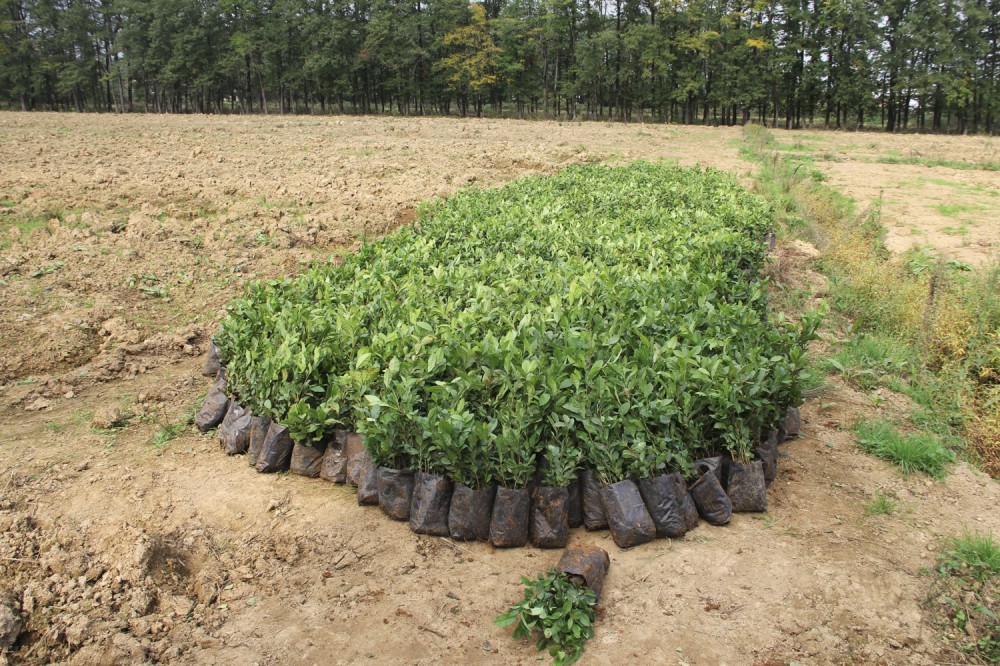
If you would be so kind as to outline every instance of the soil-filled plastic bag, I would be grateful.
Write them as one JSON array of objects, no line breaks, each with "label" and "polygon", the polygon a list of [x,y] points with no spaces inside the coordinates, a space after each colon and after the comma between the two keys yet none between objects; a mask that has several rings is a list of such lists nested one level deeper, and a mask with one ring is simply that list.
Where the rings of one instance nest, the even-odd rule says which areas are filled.
[{"label": "soil-filled plastic bag", "polygon": [[361,474],[366,458],[367,453],[363,441],[363,435],[356,433],[347,433],[343,449],[343,454],[345,458],[345,480],[347,484],[357,487],[359,483]]},{"label": "soil-filled plastic bag", "polygon": [[578,543],[570,546],[565,550],[557,565],[557,570],[566,573],[570,580],[576,584],[584,586],[592,590],[598,599],[600,596],[610,564],[610,559],[608,553],[600,547]]},{"label": "soil-filled plastic bag", "polygon": [[230,407],[219,431],[220,442],[227,455],[235,455],[245,453],[249,448],[252,420],[251,411],[233,402]]},{"label": "soil-filled plastic bag", "polygon": [[733,512],[766,512],[768,508],[766,493],[766,486],[763,468],[761,461],[756,460],[745,464],[730,461],[729,468],[729,482],[727,492],[730,499]]},{"label": "soil-filled plastic bag", "polygon": [[481,489],[474,489],[460,483],[455,483],[451,499],[448,518],[449,532],[451,537],[456,540],[467,541],[481,540],[485,541],[489,539],[494,500],[496,493],[496,486],[492,485]]},{"label": "soil-filled plastic bag", "polygon": [[244,414],[246,410],[234,399],[230,400],[225,414],[216,433],[216,437],[220,446],[224,448],[225,444],[224,436],[234,419]]},{"label": "soil-filled plastic bag", "polygon": [[225,417],[230,407],[230,401],[223,389],[221,389],[217,382],[209,391],[195,418],[195,426],[202,432],[206,432],[219,425]]},{"label": "soil-filled plastic bag", "polygon": [[732,505],[729,497],[726,493],[718,479],[710,468],[698,468],[702,475],[690,486],[690,493],[700,516],[713,525],[719,526],[728,524],[732,516]]},{"label": "soil-filled plastic bag", "polygon": [[366,460],[362,468],[357,490],[358,505],[375,506],[379,504],[378,483],[377,467],[371,458],[366,452],[365,456]]},{"label": "soil-filled plastic bag", "polygon": [[600,489],[600,495],[613,539],[620,548],[629,548],[653,540],[656,536],[656,528],[636,485],[632,480],[624,480]]},{"label": "soil-filled plastic bag", "polygon": [[326,448],[326,442],[316,442],[309,445],[298,443],[294,443],[290,464],[290,471],[295,474],[312,478],[319,477]]},{"label": "soil-filled plastic bag", "polygon": [[[410,470],[401,470],[383,467],[378,467],[377,472],[377,485],[379,506],[385,514],[395,521],[409,521],[414,482],[414,472]],[[360,477],[360,468],[357,476]]]},{"label": "soil-filled plastic bag", "polygon": [[700,473],[707,469],[716,476],[722,486],[725,487],[726,481],[724,473],[725,467],[722,456],[715,456],[694,461],[694,468]]},{"label": "soil-filled plastic bag", "polygon": [[583,515],[582,492],[579,481],[575,481],[568,487],[567,511],[568,509],[568,524],[570,528],[580,527],[583,523]]},{"label": "soil-filled plastic bag", "polygon": [[214,341],[210,341],[208,353],[202,374],[209,377],[215,377],[221,368],[221,363],[218,349]]},{"label": "soil-filled plastic bag", "polygon": [[251,420],[249,445],[247,451],[247,458],[250,466],[255,466],[272,421],[269,417],[256,416],[252,416]]},{"label": "soil-filled plastic bag", "polygon": [[336,432],[333,440],[328,442],[321,467],[320,472],[320,478],[338,484],[342,484],[346,483],[346,458],[343,451],[343,440],[337,437]]},{"label": "soil-filled plastic bag", "polygon": [[768,434],[767,438],[762,441],[754,452],[756,456],[762,463],[766,485],[770,485],[776,477],[778,464],[778,430],[771,430]]},{"label": "soil-filled plastic bag", "polygon": [[530,492],[529,488],[511,489],[500,487],[496,492],[490,526],[489,541],[495,548],[521,547],[527,544],[529,536],[530,510]]},{"label": "soil-filled plastic bag", "polygon": [[259,453],[255,467],[256,471],[260,473],[270,473],[286,471],[289,467],[293,444],[287,427],[276,422],[272,422],[269,428],[263,444]]},{"label": "soil-filled plastic bag", "polygon": [[700,518],[698,511],[690,492],[687,487],[686,483],[682,477],[683,491],[681,498],[681,509],[688,531],[695,529],[698,525]]},{"label": "soil-filled plastic bag", "polygon": [[600,485],[596,478],[595,473],[591,470],[584,470],[579,475],[581,490],[583,518],[583,524],[587,530],[595,530],[606,529],[608,525],[603,505],[600,496]]},{"label": "soil-filled plastic bag", "polygon": [[801,427],[801,417],[800,410],[796,407],[788,407],[786,411],[786,417],[783,425],[785,430],[787,439],[794,439],[798,437]]},{"label": "soil-filled plastic bag", "polygon": [[687,520],[683,512],[683,499],[687,494],[683,479],[678,472],[640,480],[638,485],[643,500],[655,525],[657,536],[667,538],[681,538],[688,530]]},{"label": "soil-filled plastic bag", "polygon": [[569,492],[568,488],[538,486],[532,490],[531,515],[529,534],[531,543],[540,548],[564,548],[568,542],[569,538],[568,506]]},{"label": "soil-filled plastic bag", "polygon": [[414,479],[414,485],[410,509],[409,524],[412,531],[418,534],[425,534],[435,536],[448,536],[448,517],[452,486],[451,482],[442,475],[417,472]]}]

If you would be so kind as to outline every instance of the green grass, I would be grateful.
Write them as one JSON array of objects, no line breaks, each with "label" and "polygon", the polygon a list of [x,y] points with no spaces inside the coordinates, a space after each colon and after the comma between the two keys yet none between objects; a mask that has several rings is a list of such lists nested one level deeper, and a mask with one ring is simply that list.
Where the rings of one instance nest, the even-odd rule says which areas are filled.
[{"label": "green grass", "polygon": [[939,437],[931,433],[919,432],[907,434],[900,433],[896,426],[885,421],[869,420],[861,420],[856,423],[853,430],[858,439],[859,446],[866,452],[888,461],[897,466],[905,476],[918,472],[927,474],[937,479],[942,479],[946,476],[949,465],[955,461],[955,454],[943,444]]},{"label": "green grass", "polygon": [[947,226],[940,229],[941,233],[954,236],[961,235],[967,235],[969,232],[969,228],[965,224],[958,226]]},{"label": "green grass", "polygon": [[978,184],[970,183],[966,183],[939,178],[919,178],[900,182],[899,186],[907,188],[920,188],[930,184],[953,189],[958,190],[963,194],[976,196],[995,197],[1000,196],[1000,191]]},{"label": "green grass", "polygon": [[961,653],[971,656],[975,663],[1000,664],[1000,621],[998,615],[997,599],[1000,595],[997,575],[1000,570],[1000,545],[995,540],[992,533],[966,532],[960,536],[948,540],[938,556],[937,576],[928,595],[928,610],[939,617],[939,623],[945,631],[945,640]]},{"label": "green grass", "polygon": [[[846,374],[857,373],[857,383],[885,386],[911,397],[918,405],[909,420],[928,436],[934,436],[996,478],[1000,478],[1000,357],[996,331],[1000,330],[1000,260],[978,268],[947,259],[931,251],[919,250],[901,256],[886,249],[877,200],[866,215],[854,212],[852,203],[833,189],[810,177],[808,168],[789,154],[775,154],[773,136],[761,127],[747,127],[740,154],[759,164],[755,189],[772,201],[777,221],[785,224],[785,233],[811,242],[823,253],[815,266],[826,275],[831,312],[847,320],[855,336],[864,333],[913,350],[914,368],[899,368],[888,353],[860,359],[849,349],[847,359],[833,357],[845,369],[832,369]],[[969,242],[967,220],[949,230],[960,235],[963,246]],[[981,195],[993,195],[993,190],[976,191],[977,199],[956,199],[961,203],[987,205]],[[894,155],[896,162],[916,162]],[[960,187],[948,180],[937,184]],[[889,360],[887,372],[881,361]]]},{"label": "green grass", "polygon": [[876,492],[872,500],[864,505],[864,512],[866,516],[887,515],[893,514],[897,508],[897,502],[891,498],[888,494],[881,490]]},{"label": "green grass", "polygon": [[865,390],[871,390],[880,386],[885,386],[894,390],[901,390],[916,366],[918,362],[915,352],[904,343],[889,336],[872,333],[858,336],[848,341],[831,357],[822,362],[821,368],[828,372],[838,372],[849,382]]},{"label": "green grass", "polygon": [[45,228],[49,221],[53,216],[46,213],[36,216],[17,216],[12,220],[8,220],[4,217],[0,215],[0,249],[5,249],[11,245],[14,240],[9,230],[18,229],[17,240],[20,241],[37,229]]},{"label": "green grass", "polygon": [[974,162],[951,160],[940,158],[906,157],[894,155],[889,155],[876,158],[875,163],[891,164],[914,165],[932,167],[944,167],[959,170],[971,170],[1000,171],[1000,163],[991,161]]},{"label": "green grass", "polygon": [[1000,544],[995,539],[992,532],[982,533],[977,531],[965,533],[948,541],[946,549],[939,557],[940,564],[939,571],[948,574],[969,577],[981,582],[985,582],[1000,573]]},{"label": "green grass", "polygon": [[159,421],[155,421],[160,426],[150,438],[147,443],[159,449],[165,448],[169,443],[185,434],[192,426],[198,410],[198,406],[207,394],[207,390],[201,394],[196,405],[188,409],[178,421],[167,423],[163,423]]},{"label": "green grass", "polygon": [[949,217],[956,217],[963,214],[988,210],[985,206],[969,204],[940,204],[933,206],[933,209],[942,215]]},{"label": "green grass", "polygon": [[775,142],[772,147],[776,150],[795,152],[812,152],[818,149],[817,147],[808,145],[799,140],[795,140],[795,141],[788,143]]},{"label": "green grass", "polygon": [[170,442],[184,434],[189,427],[189,422],[184,421],[172,423],[162,425],[151,437],[148,443],[156,448],[161,449],[166,447]]},{"label": "green grass", "polygon": [[33,278],[38,278],[49,274],[59,270],[66,264],[61,261],[57,261],[48,264],[33,271],[29,276]]}]

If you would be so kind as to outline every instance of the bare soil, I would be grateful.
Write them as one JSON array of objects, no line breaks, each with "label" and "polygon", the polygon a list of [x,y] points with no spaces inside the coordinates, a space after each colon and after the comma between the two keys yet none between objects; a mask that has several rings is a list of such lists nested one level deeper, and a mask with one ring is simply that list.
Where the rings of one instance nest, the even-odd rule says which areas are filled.
[{"label": "bare soil", "polygon": [[887,135],[883,133],[801,132],[777,132],[781,145],[790,154],[814,159],[817,168],[829,176],[829,184],[855,199],[862,211],[874,204],[880,205],[882,222],[888,230],[886,242],[889,249],[899,252],[921,247],[933,248],[948,257],[978,266],[995,259],[1000,251],[1000,138],[924,135]]},{"label": "bare soil", "polygon": [[[178,426],[209,387],[199,371],[221,309],[249,280],[293,274],[310,261],[351,251],[363,240],[411,221],[419,200],[586,161],[669,158],[748,174],[752,166],[738,158],[739,130],[676,127],[432,119],[129,117],[0,113],[0,604],[12,609],[23,630],[0,663],[134,664],[538,663],[533,645],[516,641],[491,621],[522,595],[519,577],[548,570],[560,553],[527,548],[508,551],[414,535],[373,508],[358,507],[352,490],[288,475],[257,475],[241,458],[226,458],[212,438]],[[607,548],[613,560],[596,630],[582,663],[929,663],[960,660],[924,604],[936,545],[964,529],[997,530],[998,485],[963,463],[943,482],[901,477],[888,465],[858,452],[844,426],[876,409],[869,397],[834,380],[829,392],[804,406],[803,437],[786,445],[767,515],[739,515],[725,529],[702,525],[685,538],[621,551],[607,533],[574,532],[574,537]],[[810,270],[816,252],[800,241],[779,247],[775,270],[794,284],[822,295],[822,277]],[[865,517],[864,507],[878,489],[897,497],[901,508],[892,515]],[[848,159],[818,164],[838,184]],[[858,135],[815,134],[815,142],[857,140]],[[907,408],[896,396],[887,396],[881,411]],[[958,183],[964,178],[991,177],[965,170],[947,174]],[[876,165],[889,173],[926,166]],[[980,140],[947,139],[964,146]]]}]

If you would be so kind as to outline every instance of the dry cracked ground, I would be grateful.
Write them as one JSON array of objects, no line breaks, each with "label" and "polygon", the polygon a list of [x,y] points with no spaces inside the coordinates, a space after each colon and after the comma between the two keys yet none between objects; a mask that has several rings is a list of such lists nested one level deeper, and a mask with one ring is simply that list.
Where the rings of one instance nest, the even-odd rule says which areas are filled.
[{"label": "dry cracked ground", "polygon": [[[552,567],[559,553],[526,548],[509,551],[416,535],[373,509],[358,507],[352,490],[288,475],[257,475],[242,459],[223,456],[213,439],[182,425],[209,386],[199,371],[222,309],[250,280],[294,274],[311,261],[343,253],[410,220],[420,200],[583,162],[665,158],[730,170],[748,179],[753,166],[739,157],[738,129],[440,119],[34,115],[3,113],[0,124],[0,663],[393,664],[539,663],[534,649],[491,621],[521,596],[520,578]],[[775,664],[784,663],[934,663],[960,660],[928,607],[929,575],[940,540],[966,529],[995,530],[998,484],[962,463],[942,482],[898,475],[889,465],[858,452],[845,426],[877,408],[868,397],[833,379],[828,393],[804,406],[803,436],[785,446],[767,515],[739,515],[725,529],[702,525],[685,538],[620,551],[605,532],[572,535],[608,549],[612,562],[596,629],[582,663]],[[986,170],[878,162],[879,156],[930,155],[986,163],[997,148],[996,140],[779,131],[779,148],[808,153],[835,185],[865,205],[880,198],[894,249],[927,242],[964,261],[977,264],[996,251],[1000,174]],[[817,253],[799,241],[779,246],[781,273],[821,301],[824,280],[810,268]],[[863,507],[880,490],[898,499],[900,511],[868,518]],[[878,410],[906,410],[905,400],[888,394]]]}]

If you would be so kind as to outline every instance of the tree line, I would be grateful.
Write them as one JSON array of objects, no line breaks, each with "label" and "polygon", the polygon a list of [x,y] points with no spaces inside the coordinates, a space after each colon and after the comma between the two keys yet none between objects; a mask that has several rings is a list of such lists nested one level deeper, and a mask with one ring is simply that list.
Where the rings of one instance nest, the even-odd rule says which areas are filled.
[{"label": "tree line", "polygon": [[19,109],[176,113],[367,113],[471,115],[733,124],[751,121],[792,128],[806,126],[995,133],[1000,121],[1000,0],[481,0],[121,0],[0,0],[0,105]]}]

